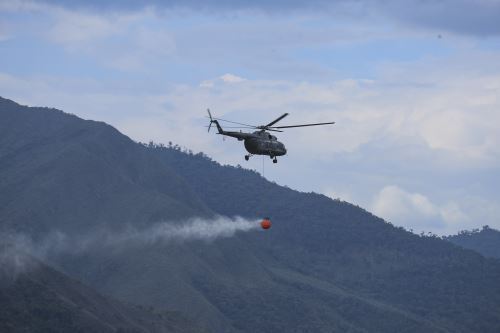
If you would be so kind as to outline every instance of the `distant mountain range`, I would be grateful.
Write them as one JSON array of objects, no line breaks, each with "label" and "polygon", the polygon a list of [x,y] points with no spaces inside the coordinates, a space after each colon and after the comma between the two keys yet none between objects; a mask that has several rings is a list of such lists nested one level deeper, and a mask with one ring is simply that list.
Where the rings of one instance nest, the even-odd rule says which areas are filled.
[{"label": "distant mountain range", "polygon": [[[104,230],[119,233],[129,228],[144,230],[159,222],[178,223],[195,216],[210,218],[219,215],[252,218],[272,217],[273,226],[268,232],[250,232],[212,241],[155,242],[111,248],[97,245],[84,250],[43,255],[45,263],[88,285],[107,297],[163,311],[178,311],[210,332],[500,332],[500,263],[435,237],[421,237],[394,226],[356,206],[315,193],[301,193],[268,181],[255,172],[238,167],[222,166],[202,154],[193,155],[176,147],[136,143],[107,124],[81,119],[54,109],[25,107],[5,99],[0,99],[0,229],[3,233],[29,236],[35,242],[46,242],[53,233],[87,238]],[[10,325],[23,325],[24,320],[13,318]],[[81,294],[94,293],[84,288]]]},{"label": "distant mountain range", "polygon": [[470,231],[463,231],[456,235],[446,237],[445,239],[455,244],[468,249],[474,250],[486,257],[495,258],[500,259],[500,231],[491,228],[485,225],[481,230],[477,229]]}]

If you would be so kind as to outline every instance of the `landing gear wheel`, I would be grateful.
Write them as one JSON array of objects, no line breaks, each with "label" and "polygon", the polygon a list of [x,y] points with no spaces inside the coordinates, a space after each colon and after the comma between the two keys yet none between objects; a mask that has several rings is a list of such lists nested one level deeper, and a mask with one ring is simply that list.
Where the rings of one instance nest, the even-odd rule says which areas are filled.
[{"label": "landing gear wheel", "polygon": [[244,156],[246,161],[248,161],[250,157],[249,155],[246,155]]},{"label": "landing gear wheel", "polygon": [[276,158],[274,158],[273,161],[273,163],[277,163],[278,162]]}]

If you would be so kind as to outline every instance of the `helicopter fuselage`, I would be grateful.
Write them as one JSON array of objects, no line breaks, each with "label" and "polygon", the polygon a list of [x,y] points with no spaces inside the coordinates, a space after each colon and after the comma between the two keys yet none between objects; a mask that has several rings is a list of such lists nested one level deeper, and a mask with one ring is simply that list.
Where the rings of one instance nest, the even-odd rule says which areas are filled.
[{"label": "helicopter fuselage", "polygon": [[[217,120],[213,120],[218,130],[218,134],[235,138],[240,141],[244,141],[244,145],[247,151],[252,155],[267,155],[274,159],[275,164],[276,162],[276,157],[285,155],[287,151],[283,143],[278,141],[276,137],[265,130],[261,130],[251,133],[245,132],[227,131],[223,130]],[[244,159],[248,159],[250,155],[246,155]]]},{"label": "helicopter fuselage", "polygon": [[277,156],[282,156],[286,154],[286,148],[282,142],[278,141],[276,137],[265,131],[259,131],[252,133],[252,135],[244,139],[244,145],[246,149],[250,154],[257,155],[267,155],[273,158]]}]

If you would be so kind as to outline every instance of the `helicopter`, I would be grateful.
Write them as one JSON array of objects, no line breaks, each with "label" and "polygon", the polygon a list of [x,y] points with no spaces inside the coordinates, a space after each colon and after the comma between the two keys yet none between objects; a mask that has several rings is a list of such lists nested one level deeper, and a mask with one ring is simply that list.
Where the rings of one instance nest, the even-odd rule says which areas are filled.
[{"label": "helicopter", "polygon": [[[328,125],[332,125],[336,122],[330,122],[306,124],[283,126],[272,126],[290,114],[285,113],[276,119],[265,125],[256,126],[212,117],[212,115],[209,109],[207,109],[208,115],[210,122],[208,126],[208,133],[210,131],[212,124],[215,124],[218,130],[218,134],[235,138],[239,141],[244,141],[244,145],[249,154],[244,156],[247,162],[252,155],[268,155],[273,161],[273,163],[277,163],[277,157],[285,155],[287,151],[283,143],[277,140],[277,137],[268,132],[284,132],[280,129],[313,126]],[[235,124],[240,126],[229,128],[235,128],[258,129],[252,133],[239,131],[225,131],[221,126],[219,121]]]}]

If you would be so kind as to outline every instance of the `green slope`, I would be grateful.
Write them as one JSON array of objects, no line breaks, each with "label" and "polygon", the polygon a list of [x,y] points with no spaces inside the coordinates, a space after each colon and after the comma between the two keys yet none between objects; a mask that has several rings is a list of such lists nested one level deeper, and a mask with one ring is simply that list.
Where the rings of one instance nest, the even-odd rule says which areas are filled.
[{"label": "green slope", "polygon": [[101,295],[90,288],[71,278],[47,266],[34,258],[19,253],[15,254],[15,260],[10,260],[4,255],[6,250],[13,256],[13,252],[2,248],[0,275],[0,332],[135,332],[139,333],[150,332],[199,332],[199,328],[176,313],[158,312],[135,306],[125,304]]},{"label": "green slope", "polygon": [[197,214],[208,214],[209,211],[183,181],[170,170],[150,156],[146,149],[122,135],[109,125],[92,121],[85,121],[52,109],[22,107],[9,100],[0,99],[0,227],[11,228],[29,228],[28,232],[45,232],[56,228],[61,231],[86,231],[95,226],[105,224],[111,227],[121,227],[127,223],[136,224],[159,220],[164,217],[180,218]]},{"label": "green slope", "polygon": [[9,120],[3,129],[16,128],[13,132],[0,132],[0,225],[6,229],[21,230],[32,235],[57,228],[75,234],[105,226],[119,230],[130,224],[140,228],[161,220],[176,220],[195,215],[209,216],[214,213],[230,216],[260,217],[270,214],[274,227],[267,232],[252,232],[210,242],[196,241],[180,243],[135,245],[109,251],[97,247],[82,254],[53,259],[53,263],[104,293],[129,301],[165,309],[182,311],[214,332],[498,332],[500,328],[500,264],[436,238],[423,238],[394,227],[358,207],[313,193],[300,193],[267,181],[254,172],[235,167],[223,167],[201,155],[194,156],[174,149],[142,146],[133,142],[105,124],[81,120],[54,110],[26,108],[0,99],[0,120]]},{"label": "green slope", "polygon": [[[268,238],[244,237],[261,261],[268,262],[270,258],[291,269],[343,287],[365,299],[383,302],[432,323],[437,330],[445,329],[452,332],[497,331],[500,327],[500,320],[498,316],[500,286],[496,282],[500,276],[498,263],[452,245],[436,237],[419,237],[389,224],[358,207],[313,193],[301,193],[268,182],[254,172],[227,166],[223,167],[201,155],[191,156],[174,149],[158,148],[152,149],[170,167],[176,170],[211,208],[220,214],[251,216],[270,215],[274,223]],[[376,331],[388,331],[387,327]]]},{"label": "green slope", "polygon": [[500,259],[500,231],[491,228],[487,226],[483,226],[482,230],[463,231],[456,235],[453,235],[443,238],[463,248],[474,250],[486,257]]}]

